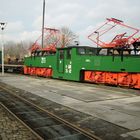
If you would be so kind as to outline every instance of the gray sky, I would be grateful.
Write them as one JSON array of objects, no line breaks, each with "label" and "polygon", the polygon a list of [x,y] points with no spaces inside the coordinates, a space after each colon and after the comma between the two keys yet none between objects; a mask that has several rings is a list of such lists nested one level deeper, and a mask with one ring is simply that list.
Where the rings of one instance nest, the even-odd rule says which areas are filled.
[{"label": "gray sky", "polygon": [[[140,28],[140,0],[46,0],[46,16],[45,25],[49,27],[53,27],[57,28],[62,26],[66,26],[70,28],[73,32],[78,33],[81,44],[86,44],[88,45],[93,44],[86,37],[99,25],[104,22],[107,17],[114,17],[120,19],[124,21],[130,25]],[[42,0],[0,0],[0,20],[8,22],[5,32],[5,39],[8,40],[20,41],[29,40],[35,40],[39,36],[41,28],[42,12]]]}]

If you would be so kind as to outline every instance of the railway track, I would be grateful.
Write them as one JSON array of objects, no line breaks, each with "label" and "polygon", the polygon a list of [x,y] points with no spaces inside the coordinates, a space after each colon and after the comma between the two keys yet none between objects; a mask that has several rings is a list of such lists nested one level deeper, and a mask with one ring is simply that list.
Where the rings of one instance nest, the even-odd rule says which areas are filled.
[{"label": "railway track", "polygon": [[[19,64],[4,64],[4,71],[8,73],[20,73],[18,74],[23,73],[23,65]],[[0,72],[2,68],[2,67],[1,63],[0,66]]]},{"label": "railway track", "polygon": [[10,140],[16,139],[20,140],[24,139],[29,140],[42,140],[42,138],[35,132],[29,127],[20,119],[14,114],[5,106],[0,102],[0,113],[1,111],[0,118],[0,140],[7,139],[12,139]]},{"label": "railway track", "polygon": [[38,135],[39,135],[39,139],[49,140],[47,139],[56,140],[92,140],[100,140],[100,138],[94,135],[94,134],[82,129],[79,127],[61,118],[49,111],[45,109],[44,109],[37,105],[22,97],[17,95],[12,91],[10,91],[5,87],[0,86],[0,87],[2,90],[0,92],[0,100],[4,105],[9,110],[14,114],[28,126],[32,131]]}]

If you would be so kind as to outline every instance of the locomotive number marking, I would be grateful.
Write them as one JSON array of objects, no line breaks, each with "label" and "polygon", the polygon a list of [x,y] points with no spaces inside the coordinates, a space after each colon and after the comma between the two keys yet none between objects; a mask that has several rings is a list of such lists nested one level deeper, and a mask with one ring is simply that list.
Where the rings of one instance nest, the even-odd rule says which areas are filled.
[{"label": "locomotive number marking", "polygon": [[42,64],[46,63],[46,59],[47,58],[43,57],[41,59],[41,64]]}]

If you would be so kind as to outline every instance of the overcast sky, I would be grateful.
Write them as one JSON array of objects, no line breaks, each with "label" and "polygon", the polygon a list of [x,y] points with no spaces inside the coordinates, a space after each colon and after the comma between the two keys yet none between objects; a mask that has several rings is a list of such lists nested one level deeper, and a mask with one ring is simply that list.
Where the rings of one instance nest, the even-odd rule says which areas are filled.
[{"label": "overcast sky", "polygon": [[[81,44],[91,44],[87,37],[97,26],[104,22],[107,17],[114,17],[120,19],[124,21],[130,25],[140,28],[140,0],[46,0],[46,13],[45,26],[58,28],[59,27],[66,26],[68,27],[79,36]],[[20,41],[29,40],[35,40],[40,33],[41,28],[42,12],[42,4],[43,0],[0,0],[0,21],[4,21],[8,23],[5,32],[5,39],[8,40]]]}]

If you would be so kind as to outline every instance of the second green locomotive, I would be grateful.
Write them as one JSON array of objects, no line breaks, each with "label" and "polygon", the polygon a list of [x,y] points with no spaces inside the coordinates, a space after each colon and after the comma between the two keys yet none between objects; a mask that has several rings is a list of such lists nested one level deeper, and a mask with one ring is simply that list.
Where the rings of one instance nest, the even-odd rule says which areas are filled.
[{"label": "second green locomotive", "polygon": [[[59,31],[55,29],[46,28],[50,33],[56,35],[56,41],[44,48],[40,48],[37,42],[33,45],[30,57],[25,58],[24,69],[25,74],[35,75],[60,79],[70,80],[77,81],[86,81],[96,83],[102,83],[119,86],[127,86],[127,87],[140,89],[140,37],[138,37],[138,33],[140,33],[140,30],[132,27],[125,24],[120,20],[112,18],[110,18],[99,28],[87,37],[91,40],[98,46],[94,48],[86,46],[72,46],[64,48],[64,44],[61,48],[56,49],[56,45],[60,39],[58,35]],[[126,35],[126,32],[118,34],[109,42],[102,41],[102,36],[117,26],[118,25],[127,28],[133,32],[129,35]]]}]

